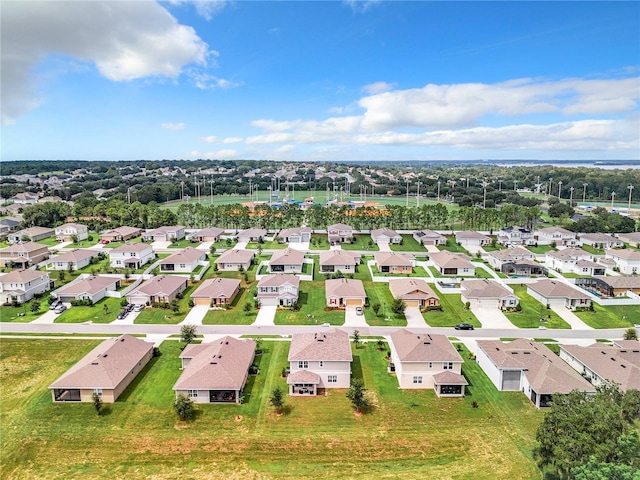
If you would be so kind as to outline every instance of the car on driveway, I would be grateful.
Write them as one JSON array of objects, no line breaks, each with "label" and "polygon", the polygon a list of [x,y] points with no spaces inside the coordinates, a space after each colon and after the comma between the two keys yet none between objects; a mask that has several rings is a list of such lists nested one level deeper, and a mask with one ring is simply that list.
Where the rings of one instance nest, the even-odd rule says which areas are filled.
[{"label": "car on driveway", "polygon": [[49,309],[51,310],[55,310],[58,306],[62,304],[62,302],[58,299],[55,300],[55,301],[51,303]]},{"label": "car on driveway", "polygon": [[56,314],[60,314],[64,312],[67,308],[65,305],[61,304],[57,306],[54,311]]},{"label": "car on driveway", "polygon": [[461,323],[456,325],[455,324],[455,329],[458,330],[474,330],[474,326],[468,323]]},{"label": "car on driveway", "polygon": [[362,314],[363,316],[363,308],[361,307],[356,307],[356,314],[361,316]]},{"label": "car on driveway", "polygon": [[135,312],[139,312],[143,310],[144,309],[144,305],[142,304],[135,304],[133,308],[133,309]]},{"label": "car on driveway", "polygon": [[118,314],[117,319],[120,320],[124,319],[128,314],[129,312],[125,310],[123,310]]}]

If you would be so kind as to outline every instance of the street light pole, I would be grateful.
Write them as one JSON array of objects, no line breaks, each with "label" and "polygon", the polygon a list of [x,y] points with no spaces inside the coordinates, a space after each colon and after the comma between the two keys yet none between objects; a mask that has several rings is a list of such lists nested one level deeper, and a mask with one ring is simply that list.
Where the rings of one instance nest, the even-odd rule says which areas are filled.
[{"label": "street light pole", "polygon": [[419,180],[417,183],[417,193],[416,202],[416,206],[419,207],[420,188],[421,183]]},{"label": "street light pole", "polygon": [[588,185],[588,183],[583,183],[583,203],[586,203],[586,189]]},{"label": "street light pole", "polygon": [[561,199],[562,187],[561,189],[563,182],[561,181],[558,182],[559,187],[557,188],[559,188],[558,193],[558,198]]},{"label": "street light pole", "polygon": [[437,183],[437,189],[438,187],[437,194],[437,200],[440,201],[440,187],[441,183],[439,180]]},{"label": "street light pole", "polygon": [[614,201],[616,193],[615,192],[614,190],[611,194],[611,206],[612,210],[614,206]]},{"label": "street light pole", "polygon": [[572,185],[570,188],[570,205],[572,208],[572,200],[573,196],[574,188]]},{"label": "street light pole", "polygon": [[406,180],[406,205],[408,208],[409,204],[409,180]]},{"label": "street light pole", "polygon": [[629,185],[627,188],[629,191],[629,199],[628,208],[628,212],[629,216],[631,214],[630,209],[631,206],[632,192],[634,188],[634,186],[633,185]]}]

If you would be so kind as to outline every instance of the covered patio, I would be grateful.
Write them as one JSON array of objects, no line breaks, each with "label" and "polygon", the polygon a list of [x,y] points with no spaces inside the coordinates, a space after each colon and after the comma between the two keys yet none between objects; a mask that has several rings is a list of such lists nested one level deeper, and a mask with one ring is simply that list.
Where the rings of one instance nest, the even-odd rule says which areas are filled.
[{"label": "covered patio", "polygon": [[319,375],[307,370],[298,370],[288,375],[287,379],[287,383],[289,386],[289,394],[292,396],[316,396],[320,379]]}]

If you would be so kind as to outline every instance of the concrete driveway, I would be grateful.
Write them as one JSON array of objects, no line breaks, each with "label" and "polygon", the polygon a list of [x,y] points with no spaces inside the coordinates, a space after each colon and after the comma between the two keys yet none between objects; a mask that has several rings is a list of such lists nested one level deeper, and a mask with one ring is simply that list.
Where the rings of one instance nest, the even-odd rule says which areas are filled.
[{"label": "concrete driveway", "polygon": [[203,242],[201,243],[195,247],[197,250],[201,250],[207,252],[208,254],[210,247],[214,242]]},{"label": "concrete driveway", "polygon": [[51,310],[49,310],[36,319],[30,322],[30,323],[39,324],[52,324],[56,321],[54,320],[60,315]]},{"label": "concrete driveway", "polygon": [[273,326],[275,317],[277,310],[277,306],[261,306],[261,307],[255,320],[252,325],[265,326]]},{"label": "concrete driveway", "polygon": [[167,249],[171,245],[171,241],[155,241],[151,243],[151,246],[153,250]]},{"label": "concrete driveway", "polygon": [[426,250],[431,253],[437,253],[440,251],[437,246],[433,245],[425,245]]},{"label": "concrete driveway", "polygon": [[356,312],[356,307],[346,307],[345,312],[345,321],[344,326],[357,327],[367,327],[368,325],[364,315],[358,315]]},{"label": "concrete driveway", "polygon": [[386,242],[382,242],[378,244],[379,250],[381,252],[391,252],[390,244]]},{"label": "concrete driveway", "polygon": [[288,247],[299,251],[308,251],[310,248],[310,242],[294,242],[288,244]]},{"label": "concrete driveway", "polygon": [[466,250],[472,255],[474,255],[479,252],[480,254],[484,254],[486,253],[484,249],[480,246],[476,245],[468,245],[470,246],[465,246]]},{"label": "concrete driveway", "polygon": [[419,307],[407,307],[404,312],[407,320],[407,328],[414,328],[423,327],[427,326],[427,325],[421,312]]},{"label": "concrete driveway", "polygon": [[471,310],[475,315],[482,325],[483,328],[512,329],[518,329],[515,325],[511,323],[507,317],[496,307],[473,307]]},{"label": "concrete driveway", "polygon": [[180,324],[181,325],[189,324],[190,325],[201,325],[204,318],[209,310],[209,305],[195,305],[190,311],[185,318]]},{"label": "concrete driveway", "polygon": [[330,250],[342,250],[341,244],[337,243],[339,244],[331,245],[330,246]]},{"label": "concrete driveway", "polygon": [[583,322],[583,321],[570,310],[563,306],[552,306],[551,309],[570,325],[572,329],[583,330],[592,330],[594,329]]},{"label": "concrete driveway", "polygon": [[246,249],[248,242],[237,242],[234,246],[227,249],[227,250],[232,249]]},{"label": "concrete driveway", "polygon": [[134,325],[134,322],[140,312],[130,311],[124,319],[119,320],[116,318],[113,322],[109,322],[111,323],[119,325]]}]

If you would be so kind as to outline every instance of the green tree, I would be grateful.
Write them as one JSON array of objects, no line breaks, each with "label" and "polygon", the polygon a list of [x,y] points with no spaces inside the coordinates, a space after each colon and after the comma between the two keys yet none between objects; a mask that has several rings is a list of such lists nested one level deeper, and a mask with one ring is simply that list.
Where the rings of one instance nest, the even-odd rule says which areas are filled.
[{"label": "green tree", "polygon": [[372,304],[371,307],[376,315],[377,316],[379,311],[381,307],[381,304],[378,302],[376,302]]},{"label": "green tree", "polygon": [[194,412],[193,400],[185,394],[181,393],[177,395],[177,396],[174,402],[174,408],[180,420],[185,421],[189,420],[193,418]]},{"label": "green tree", "polygon": [[103,304],[103,311],[105,316],[108,315],[109,311],[109,308],[107,304],[105,304],[107,303]]},{"label": "green tree", "polygon": [[404,312],[406,308],[406,304],[403,300],[399,298],[395,298],[391,304],[391,308],[392,310],[395,314],[399,314],[404,313]]},{"label": "green tree", "polygon": [[354,330],[353,333],[353,341],[356,348],[357,349],[360,342],[360,335],[359,330]]},{"label": "green tree", "polygon": [[244,312],[251,312],[252,308],[253,308],[251,304],[252,303],[246,302],[248,303],[245,303],[243,308]]},{"label": "green tree", "polygon": [[633,328],[629,328],[625,331],[623,336],[624,340],[638,340],[638,335],[636,329],[632,327]]},{"label": "green tree", "polygon": [[39,312],[41,306],[40,302],[36,301],[33,301],[31,304],[30,309],[32,313],[36,313]]},{"label": "green tree", "polygon": [[363,383],[362,379],[356,378],[351,381],[351,386],[346,394],[347,398],[350,400],[356,411],[356,412],[360,413],[362,409],[368,407],[369,403],[365,395],[366,390]]},{"label": "green tree", "polygon": [[103,407],[103,402],[102,398],[100,394],[94,392],[92,395],[92,402],[98,416],[100,416],[102,407]]},{"label": "green tree", "polygon": [[60,270],[59,273],[59,278],[60,282],[64,282],[65,278],[66,278],[66,274],[64,270]]},{"label": "green tree", "polygon": [[181,341],[187,345],[193,342],[196,337],[197,333],[197,329],[196,325],[186,324],[181,326]]},{"label": "green tree", "polygon": [[278,385],[271,393],[270,399],[270,403],[275,409],[277,414],[281,414],[284,407],[284,399],[283,392]]}]

